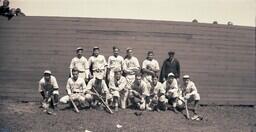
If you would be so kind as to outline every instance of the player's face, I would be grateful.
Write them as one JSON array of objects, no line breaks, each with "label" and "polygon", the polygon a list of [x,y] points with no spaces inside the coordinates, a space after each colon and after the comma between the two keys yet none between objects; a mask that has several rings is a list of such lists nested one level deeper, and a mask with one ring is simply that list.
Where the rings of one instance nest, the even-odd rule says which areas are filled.
[{"label": "player's face", "polygon": [[148,59],[151,60],[152,60],[154,56],[153,53],[149,53],[148,55]]},{"label": "player's face", "polygon": [[94,56],[96,56],[96,58],[99,54],[99,49],[95,49],[93,52]]},{"label": "player's face", "polygon": [[113,50],[113,54],[114,56],[118,56],[119,52],[119,50],[117,48]]},{"label": "player's face", "polygon": [[116,72],[115,75],[115,77],[118,81],[121,77],[121,72]]},{"label": "player's face", "polygon": [[152,78],[152,81],[153,85],[156,85],[158,81],[158,79],[159,78],[156,77]]},{"label": "player's face", "polygon": [[142,78],[141,76],[136,76],[136,80],[140,83]]},{"label": "player's face", "polygon": [[174,78],[175,77],[168,77],[168,82],[171,83],[173,82]]},{"label": "player's face", "polygon": [[52,75],[48,74],[44,74],[44,77],[46,81],[50,81],[50,76]]},{"label": "player's face", "polygon": [[79,75],[78,71],[74,71],[72,72],[74,80],[77,80],[78,78],[78,73]]},{"label": "player's face", "polygon": [[169,58],[172,59],[173,59],[174,55],[175,54],[169,54]]},{"label": "player's face", "polygon": [[187,85],[189,81],[189,79],[183,79],[184,84],[186,84]]},{"label": "player's face", "polygon": [[133,53],[133,51],[132,50],[128,50],[127,52],[127,56],[130,57],[132,57]]},{"label": "player's face", "polygon": [[5,6],[5,7],[9,6],[9,2],[4,0],[3,2],[3,6]]},{"label": "player's face", "polygon": [[77,53],[78,58],[81,58],[83,53],[83,50],[78,50]]}]

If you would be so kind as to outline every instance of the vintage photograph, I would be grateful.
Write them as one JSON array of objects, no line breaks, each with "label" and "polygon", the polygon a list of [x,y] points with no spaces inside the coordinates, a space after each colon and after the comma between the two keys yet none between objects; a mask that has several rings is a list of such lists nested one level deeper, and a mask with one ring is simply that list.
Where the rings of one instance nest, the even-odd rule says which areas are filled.
[{"label": "vintage photograph", "polygon": [[250,0],[96,0],[0,0],[0,132],[256,132],[256,0]]}]

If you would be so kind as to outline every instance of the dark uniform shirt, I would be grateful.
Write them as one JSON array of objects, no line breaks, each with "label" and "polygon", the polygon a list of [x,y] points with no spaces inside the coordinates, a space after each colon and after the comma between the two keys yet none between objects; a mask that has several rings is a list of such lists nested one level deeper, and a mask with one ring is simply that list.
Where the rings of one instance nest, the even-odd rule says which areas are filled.
[{"label": "dark uniform shirt", "polygon": [[180,66],[179,61],[175,58],[174,57],[171,61],[169,58],[165,60],[162,67],[160,75],[160,81],[163,82],[165,81],[163,80],[164,78],[167,79],[168,75],[168,74],[172,72],[175,76],[175,78],[179,78],[180,76]]}]

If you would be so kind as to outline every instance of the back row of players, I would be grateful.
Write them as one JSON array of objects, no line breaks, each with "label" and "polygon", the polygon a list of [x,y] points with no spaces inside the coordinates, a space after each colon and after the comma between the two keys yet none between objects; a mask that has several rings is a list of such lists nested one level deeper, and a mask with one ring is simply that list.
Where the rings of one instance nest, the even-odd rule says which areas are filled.
[{"label": "back row of players", "polygon": [[[190,79],[189,75],[184,75],[182,85],[179,80],[180,74],[180,65],[177,59],[174,58],[174,52],[172,51],[168,52],[169,58],[164,61],[160,75],[160,80],[157,75],[160,70],[158,62],[154,59],[154,55],[153,51],[148,51],[147,58],[143,61],[141,69],[138,59],[133,54],[133,49],[127,48],[127,54],[125,58],[119,55],[119,48],[113,46],[113,55],[108,58],[108,62],[106,62],[105,58],[102,54],[101,56],[99,47],[93,47],[93,55],[87,60],[83,55],[83,48],[79,46],[76,50],[77,56],[72,59],[70,66],[70,72],[71,76],[68,80],[66,85],[67,95],[60,98],[60,102],[65,104],[70,102],[70,97],[75,101],[79,102],[81,108],[87,104],[91,107],[101,106],[101,103],[95,94],[95,90],[105,99],[106,103],[111,104],[115,111],[118,111],[118,108],[126,109],[128,106],[142,110],[166,110],[169,108],[176,112],[184,107],[184,101],[194,102],[193,111],[196,115],[196,111],[200,98],[195,85]],[[46,102],[50,102],[53,104],[53,108],[56,108],[59,101],[58,85],[56,79],[49,70],[45,70],[43,78],[39,82],[39,91]],[[49,105],[45,105],[44,107],[49,107]]]}]

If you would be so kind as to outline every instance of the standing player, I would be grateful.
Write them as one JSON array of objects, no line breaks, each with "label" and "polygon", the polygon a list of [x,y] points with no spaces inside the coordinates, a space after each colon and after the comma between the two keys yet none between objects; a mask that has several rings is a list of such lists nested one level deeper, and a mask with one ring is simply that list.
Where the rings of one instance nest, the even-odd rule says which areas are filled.
[{"label": "standing player", "polygon": [[80,105],[84,105],[84,104],[86,100],[85,99],[85,95],[84,97],[86,85],[84,79],[80,78],[79,77],[79,72],[77,68],[73,68],[72,71],[72,77],[69,78],[66,85],[67,94],[69,95],[63,96],[60,100],[60,102],[65,104],[69,102],[70,104],[70,98],[72,98],[72,100],[77,101],[78,101]]},{"label": "standing player", "polygon": [[50,70],[45,70],[43,76],[39,82],[39,87],[38,89],[43,98],[43,100],[42,107],[46,109],[48,109],[51,104],[55,110],[57,108],[57,104],[59,100],[59,93],[58,88],[59,90],[58,84],[56,79],[52,74]]},{"label": "standing player", "polygon": [[100,75],[98,76],[103,76],[104,79],[106,72],[106,68],[107,64],[104,56],[99,54],[100,52],[100,51],[99,47],[94,47],[93,50],[93,54],[89,59],[88,61],[90,70],[91,70],[91,75],[94,77]]},{"label": "standing player", "polygon": [[78,47],[76,50],[76,52],[77,56],[72,59],[70,65],[70,74],[72,78],[73,74],[72,76],[72,70],[75,66],[78,70],[79,74],[79,78],[81,78],[85,80],[86,83],[88,80],[89,71],[89,67],[87,59],[83,56],[83,49],[82,47]]},{"label": "standing player", "polygon": [[197,110],[196,112],[198,105],[198,104],[200,100],[200,96],[198,92],[194,82],[190,80],[190,76],[189,75],[185,75],[184,74],[183,79],[184,84],[182,88],[182,93],[184,97],[184,99],[188,101],[189,102],[193,102],[194,100],[194,107],[193,111],[196,116],[197,114]]},{"label": "standing player", "polygon": [[174,51],[170,51],[168,52],[169,58],[164,61],[161,71],[160,76],[160,81],[162,82],[166,81],[169,73],[173,73],[174,74],[176,79],[179,79],[180,75],[180,65],[179,61],[175,58],[174,57],[175,52]]},{"label": "standing player", "polygon": [[114,78],[110,80],[109,84],[109,88],[113,96],[113,101],[115,108],[116,111],[118,111],[118,103],[120,99],[121,104],[121,108],[124,109],[126,108],[126,104],[127,98],[123,98],[128,96],[128,91],[126,87],[127,82],[125,77],[122,76],[122,72],[121,69],[115,69],[114,74]]},{"label": "standing player", "polygon": [[143,61],[142,66],[143,79],[147,84],[149,89],[152,86],[150,86],[152,82],[152,76],[155,76],[159,71],[159,63],[154,59],[154,55],[153,51],[149,51],[147,54],[147,58]]},{"label": "standing player", "polygon": [[108,71],[107,69],[108,73],[107,71],[108,78],[108,82],[110,82],[110,80],[114,78],[114,69],[121,69],[121,70],[123,69],[123,65],[124,61],[123,57],[119,55],[119,48],[118,48],[114,46],[113,49],[113,55],[108,58]]},{"label": "standing player", "polygon": [[177,80],[175,79],[175,75],[173,73],[169,73],[168,76],[167,80],[163,83],[163,88],[165,89],[166,93],[166,98],[168,99],[168,103],[172,104],[173,110],[176,114],[178,112],[176,108],[178,100],[179,95],[180,93],[180,89],[179,91]]}]

